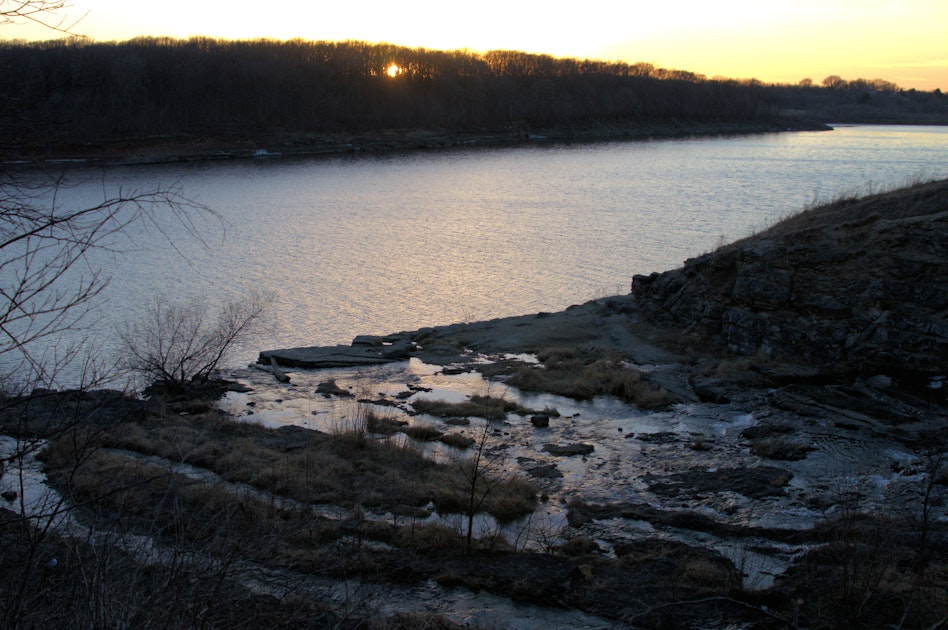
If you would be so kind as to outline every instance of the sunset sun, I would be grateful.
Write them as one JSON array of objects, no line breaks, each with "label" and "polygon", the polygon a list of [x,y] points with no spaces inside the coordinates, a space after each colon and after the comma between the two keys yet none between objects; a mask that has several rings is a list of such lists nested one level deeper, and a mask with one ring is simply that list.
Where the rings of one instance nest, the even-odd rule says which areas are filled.
[{"label": "sunset sun", "polygon": [[393,63],[388,66],[386,71],[389,77],[396,77],[402,73],[402,70],[397,64]]}]

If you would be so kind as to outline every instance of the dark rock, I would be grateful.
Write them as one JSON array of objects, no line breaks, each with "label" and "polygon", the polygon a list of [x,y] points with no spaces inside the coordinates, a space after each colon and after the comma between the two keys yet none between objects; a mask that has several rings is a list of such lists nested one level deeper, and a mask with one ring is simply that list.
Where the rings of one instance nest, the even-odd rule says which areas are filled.
[{"label": "dark rock", "polygon": [[473,370],[469,367],[456,366],[458,367],[446,367],[442,369],[442,374],[447,375],[458,375],[470,372]]},{"label": "dark rock", "polygon": [[555,479],[562,478],[563,474],[553,462],[549,464],[541,464],[523,468],[525,472],[528,476],[537,479]]},{"label": "dark rock", "polygon": [[606,299],[602,304],[601,308],[603,313],[612,313],[631,314],[636,312],[636,306],[634,300],[631,296],[617,296]]},{"label": "dark rock", "polygon": [[384,337],[373,335],[357,335],[351,343],[351,346],[381,347],[384,342]]},{"label": "dark rock", "polygon": [[702,402],[709,402],[717,404],[725,404],[730,402],[730,399],[726,392],[726,386],[724,382],[719,379],[701,379],[695,381],[692,385],[694,392]]},{"label": "dark rock", "polygon": [[400,359],[400,357],[384,356],[382,350],[385,346],[323,346],[294,348],[264,351],[260,352],[258,362],[264,365],[270,365],[272,358],[279,366],[313,369],[336,367],[354,367],[387,363]]},{"label": "dark rock", "polygon": [[539,428],[546,428],[549,426],[550,418],[549,414],[536,414],[531,416],[530,420],[533,426]]},{"label": "dark rock", "polygon": [[644,480],[648,483],[650,492],[666,496],[687,496],[693,499],[705,495],[724,492],[735,492],[752,499],[756,499],[783,494],[784,488],[794,476],[789,471],[771,466],[758,466],[747,468],[740,467],[712,470],[697,468],[678,472],[662,477],[650,474],[644,476]]},{"label": "dark rock", "polygon": [[346,389],[339,387],[334,380],[330,380],[319,383],[315,391],[316,394],[321,394],[327,398],[331,396],[347,397],[351,397],[355,396],[352,392]]},{"label": "dark rock", "polygon": [[641,433],[627,436],[627,438],[633,437],[643,442],[661,444],[671,444],[676,443],[680,440],[679,435],[673,432],[665,432],[647,433]]},{"label": "dark rock", "polygon": [[786,305],[790,300],[792,293],[792,274],[788,271],[784,271],[750,268],[736,278],[732,293],[733,298],[739,303],[745,303],[762,308],[776,308]]},{"label": "dark rock", "polygon": [[576,443],[578,444],[562,445],[547,444],[543,446],[543,450],[553,455],[560,456],[588,455],[595,451],[594,446],[589,444]]},{"label": "dark rock", "polygon": [[412,350],[414,349],[414,344],[407,340],[398,340],[389,345],[383,345],[381,349],[381,355],[384,359],[391,360],[405,359],[410,358]]},{"label": "dark rock", "polygon": [[754,366],[753,369],[765,377],[773,384],[779,386],[791,384],[810,384],[825,385],[839,382],[842,376],[839,371],[821,366],[808,366],[784,363],[777,365]]},{"label": "dark rock", "polygon": [[18,493],[14,491],[3,491],[0,495],[3,499],[9,502],[12,502],[16,500],[18,496]]},{"label": "dark rock", "polygon": [[762,425],[764,424],[746,428],[740,433],[740,437],[753,440],[756,439],[768,438],[792,433],[793,429],[788,425],[780,424]]},{"label": "dark rock", "polygon": [[810,451],[814,450],[814,447],[801,441],[784,437],[767,437],[752,441],[751,452],[760,457],[773,460],[794,461],[805,459]]}]

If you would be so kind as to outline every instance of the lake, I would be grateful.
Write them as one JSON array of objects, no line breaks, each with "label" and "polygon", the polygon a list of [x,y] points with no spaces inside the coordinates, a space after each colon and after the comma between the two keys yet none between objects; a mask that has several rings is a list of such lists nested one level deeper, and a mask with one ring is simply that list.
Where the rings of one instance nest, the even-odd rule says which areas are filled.
[{"label": "lake", "polygon": [[259,350],[282,347],[347,343],[357,334],[387,333],[427,326],[560,309],[601,296],[627,292],[633,274],[668,270],[725,242],[742,238],[812,204],[846,194],[893,188],[915,178],[948,178],[948,127],[840,126],[833,131],[589,144],[534,144],[509,148],[470,148],[421,153],[341,156],[305,159],[273,158],[207,163],[71,169],[59,194],[65,204],[91,204],[119,190],[146,190],[158,185],[174,185],[220,214],[224,227],[212,221],[201,225],[205,245],[169,226],[177,251],[154,231],[132,233],[133,244],[120,253],[95,255],[93,262],[111,276],[104,307],[91,332],[106,340],[156,298],[204,297],[213,305],[257,286],[273,292],[276,301],[268,327],[239,347],[231,363],[253,362]]}]

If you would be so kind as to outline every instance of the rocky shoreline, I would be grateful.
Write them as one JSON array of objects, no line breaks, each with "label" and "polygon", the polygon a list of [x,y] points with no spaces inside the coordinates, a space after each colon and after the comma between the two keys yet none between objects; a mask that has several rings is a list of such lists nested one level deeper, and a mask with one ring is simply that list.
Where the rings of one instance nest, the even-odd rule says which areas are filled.
[{"label": "rocky shoreline", "polygon": [[[555,426],[543,447],[520,455],[521,467],[554,500],[568,502],[569,524],[578,533],[619,555],[645,522],[651,533],[693,549],[741,546],[755,562],[777,566],[771,587],[758,592],[763,601],[791,591],[810,598],[823,553],[832,547],[825,536],[853,513],[870,520],[884,516],[902,524],[882,537],[912,547],[920,523],[938,533],[924,543],[939,563],[946,559],[948,418],[945,387],[946,328],[944,287],[948,285],[948,180],[857,199],[846,199],[802,213],[758,235],[687,262],[681,269],[634,279],[631,294],[594,300],[557,313],[543,313],[355,339],[352,346],[332,349],[336,360],[351,351],[355,367],[365,352],[393,365],[411,359],[444,368],[444,374],[474,371],[529,392],[524,372],[553,370],[550,348],[582,357],[584,366],[614,356],[667,395],[659,409],[646,417],[658,430],[633,429],[643,422],[617,414],[584,424],[556,418],[533,427]],[[568,498],[564,473],[614,467],[614,484]],[[507,443],[536,444],[536,428],[510,420],[502,431]],[[295,349],[298,367],[319,367],[320,349]],[[857,544],[866,550],[881,544],[877,521]],[[260,362],[287,363],[291,350],[262,351]],[[406,397],[392,396],[391,404],[412,414],[410,391]],[[639,471],[622,463],[627,457],[638,461]],[[627,484],[640,488],[627,495],[618,489]],[[620,445],[607,432],[618,428]]]},{"label": "rocky shoreline", "polygon": [[[594,348],[598,354],[618,356],[637,365],[667,366],[649,370],[647,377],[672,392],[673,400],[721,402],[742,397],[737,389],[768,390],[787,407],[827,412],[899,426],[903,434],[945,408],[947,388],[941,386],[948,373],[948,291],[948,181],[939,181],[857,199],[845,199],[803,212],[761,233],[686,262],[680,269],[633,278],[631,294],[596,300],[556,313],[543,313],[355,339],[350,346],[262,351],[258,362],[308,368],[351,366],[416,358],[435,364],[470,362],[477,353],[534,353],[553,345]],[[727,378],[707,375],[709,363],[741,363]]]}]

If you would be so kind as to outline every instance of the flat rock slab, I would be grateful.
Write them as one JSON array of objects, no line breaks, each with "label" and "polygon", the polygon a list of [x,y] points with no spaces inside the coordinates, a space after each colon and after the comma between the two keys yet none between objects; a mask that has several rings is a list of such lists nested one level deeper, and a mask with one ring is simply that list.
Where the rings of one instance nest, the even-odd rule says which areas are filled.
[{"label": "flat rock slab", "polygon": [[273,358],[279,366],[316,369],[321,368],[352,367],[389,363],[409,358],[408,348],[402,348],[397,351],[392,345],[366,346],[338,345],[328,346],[304,347],[262,351],[259,355],[258,362],[268,366]]},{"label": "flat rock slab", "polygon": [[577,443],[577,444],[560,445],[552,444],[544,444],[542,450],[556,456],[563,456],[586,455],[590,454],[595,450],[592,444]]}]

